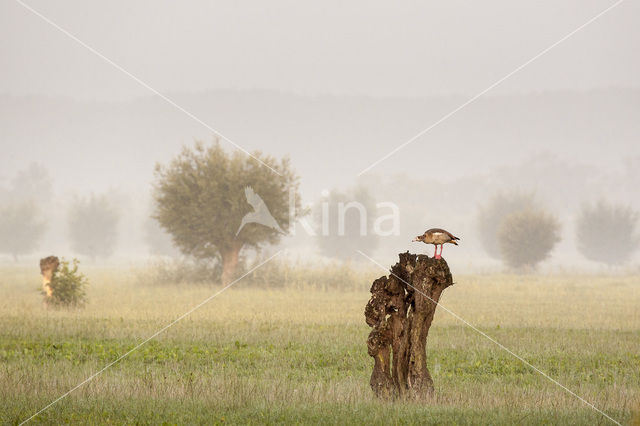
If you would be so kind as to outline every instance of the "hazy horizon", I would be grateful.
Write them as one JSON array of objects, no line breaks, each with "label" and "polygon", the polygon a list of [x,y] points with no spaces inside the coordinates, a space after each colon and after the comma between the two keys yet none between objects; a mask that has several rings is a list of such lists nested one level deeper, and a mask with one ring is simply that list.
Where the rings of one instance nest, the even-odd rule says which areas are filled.
[{"label": "hazy horizon", "polygon": [[[35,10],[248,151],[259,150],[279,158],[289,156],[300,179],[303,202],[315,203],[325,190],[347,190],[365,184],[376,201],[396,201],[403,209],[402,236],[385,242],[380,253],[417,248],[404,242],[415,230],[433,225],[454,227],[467,237],[458,251],[462,263],[483,257],[475,233],[477,209],[491,195],[501,191],[531,191],[564,222],[563,241],[557,250],[567,259],[577,258],[573,244],[572,219],[582,204],[604,199],[640,209],[636,189],[640,179],[640,58],[634,54],[640,46],[640,29],[635,22],[640,4],[624,1],[557,45],[553,45],[614,3],[582,2],[519,4],[501,0],[489,3],[367,3],[301,5],[287,1],[234,4],[196,2],[184,5],[157,2],[94,4],[72,1],[52,5],[41,0],[26,3]],[[3,64],[0,82],[0,186],[6,187],[17,173],[33,163],[42,164],[51,177],[53,192],[60,201],[95,194],[112,194],[123,207],[119,252],[143,252],[140,225],[147,219],[154,164],[167,162],[197,139],[211,144],[216,134],[15,1],[0,4],[0,54]],[[44,246],[64,247],[64,205],[52,212],[53,227]],[[359,177],[364,170],[451,112],[457,112]],[[456,109],[549,47],[554,47],[463,108]],[[314,251],[311,239],[294,243]],[[222,141],[228,152],[236,148]]]}]

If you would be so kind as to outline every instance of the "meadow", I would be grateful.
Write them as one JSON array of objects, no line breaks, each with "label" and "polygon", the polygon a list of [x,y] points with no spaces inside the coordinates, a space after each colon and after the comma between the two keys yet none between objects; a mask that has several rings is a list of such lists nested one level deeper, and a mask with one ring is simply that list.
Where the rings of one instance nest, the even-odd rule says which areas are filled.
[{"label": "meadow", "polygon": [[[366,340],[369,332],[363,314],[371,281],[384,273],[378,269],[349,271],[342,286],[335,274],[327,278],[331,285],[317,285],[323,274],[319,271],[314,282],[306,282],[304,274],[290,267],[280,287],[260,285],[260,270],[233,286],[34,418],[32,423],[59,424],[261,424],[265,423],[398,424],[612,424],[605,417],[440,308],[437,312],[428,340],[428,364],[437,389],[433,400],[418,402],[376,400],[368,386],[373,360],[367,355]],[[454,277],[456,284],[444,292],[441,303],[618,421],[625,424],[638,420],[640,401],[640,275],[590,275],[546,274],[522,275],[485,274]],[[84,268],[91,282],[88,305],[81,309],[55,310],[43,307],[37,269],[5,266],[0,271],[0,423],[20,423],[221,288],[212,284],[168,284],[147,279],[139,270]]]}]

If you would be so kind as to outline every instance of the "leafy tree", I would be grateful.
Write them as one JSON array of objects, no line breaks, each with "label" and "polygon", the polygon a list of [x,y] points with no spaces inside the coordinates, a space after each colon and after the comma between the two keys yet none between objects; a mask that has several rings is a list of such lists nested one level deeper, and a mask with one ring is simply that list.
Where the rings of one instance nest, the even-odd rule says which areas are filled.
[{"label": "leafy tree", "polygon": [[0,206],[0,252],[11,254],[16,261],[18,256],[32,253],[38,246],[46,229],[46,223],[41,218],[40,211],[33,202],[27,201],[13,201]]},{"label": "leafy tree", "polygon": [[88,285],[88,279],[83,274],[78,272],[79,260],[73,259],[71,265],[69,261],[62,259],[58,269],[53,273],[51,281],[48,286],[52,289],[51,296],[45,296],[45,301],[48,305],[58,307],[67,306],[78,307],[83,306],[86,302],[86,288]]},{"label": "leafy tree", "polygon": [[580,253],[588,259],[610,265],[622,264],[628,261],[633,253],[638,247],[640,239],[637,233],[638,213],[627,207],[609,204],[602,200],[593,206],[584,205],[577,220],[576,228],[577,246]]},{"label": "leafy tree", "polygon": [[105,195],[99,196],[92,195],[88,198],[77,198],[71,207],[68,216],[68,228],[72,249],[77,253],[86,255],[93,259],[97,257],[108,257],[113,254],[117,240],[117,231],[120,214]]},{"label": "leafy tree", "polygon": [[[295,219],[300,213],[300,197],[298,193],[298,178],[292,170],[288,159],[276,160],[259,152],[252,153],[253,158],[237,151],[229,154],[217,142],[208,147],[197,142],[192,150],[186,147],[168,166],[156,165],[154,190],[155,210],[154,219],[172,236],[174,244],[185,254],[198,259],[214,260],[222,263],[222,281],[227,284],[234,276],[239,260],[240,251],[246,247],[259,248],[264,245],[277,243],[283,234],[292,226]],[[250,221],[243,222],[245,214],[256,213],[248,217],[273,219],[270,226]],[[289,206],[290,191],[296,197],[293,206]],[[269,166],[257,162],[256,157]]]},{"label": "leafy tree", "polygon": [[534,269],[539,262],[549,257],[551,251],[560,239],[559,226],[557,220],[550,215],[540,210],[526,210],[513,213],[504,219],[498,231],[498,238],[502,260],[510,267],[516,269]]},{"label": "leafy tree", "polygon": [[530,210],[534,208],[535,198],[532,193],[523,193],[512,192],[508,193],[499,193],[490,198],[486,204],[480,208],[478,216],[478,225],[479,235],[486,252],[492,257],[496,259],[500,259],[502,254],[498,237],[498,232],[506,217],[516,212]]},{"label": "leafy tree", "polygon": [[347,192],[332,191],[314,206],[314,217],[316,225],[316,239],[322,254],[329,257],[344,259],[354,258],[357,254],[356,249],[370,255],[378,245],[379,239],[373,229],[374,217],[376,210],[375,202],[366,189],[361,185]]}]

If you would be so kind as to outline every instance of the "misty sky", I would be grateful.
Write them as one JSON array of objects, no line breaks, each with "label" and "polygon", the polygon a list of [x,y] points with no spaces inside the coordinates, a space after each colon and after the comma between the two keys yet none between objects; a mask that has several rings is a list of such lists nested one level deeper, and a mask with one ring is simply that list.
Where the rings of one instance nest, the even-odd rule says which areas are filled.
[{"label": "misty sky", "polygon": [[[637,206],[640,156],[640,0],[626,0],[363,176],[357,174],[616,2],[612,1],[371,2],[307,2],[285,1],[207,2],[110,1],[102,2],[26,0],[37,11],[248,150],[259,150],[278,157],[289,156],[300,178],[303,201],[314,202],[325,189],[352,187],[363,179],[381,202],[398,197],[404,213],[403,233],[432,223],[449,225],[472,237],[477,206],[489,195],[505,188],[535,192],[569,222],[581,203],[604,198]],[[0,187],[35,161],[45,166],[60,200],[50,241],[62,241],[65,201],[81,194],[106,193],[121,195],[127,230],[120,249],[142,243],[135,231],[147,217],[154,164],[165,163],[196,139],[211,143],[215,134],[14,0],[0,1]],[[478,244],[466,237],[469,257]],[[572,228],[567,224],[564,237],[571,238]]]},{"label": "misty sky", "polygon": [[[334,1],[312,2],[282,1],[215,2],[125,1],[95,2],[73,1],[52,2],[28,0],[28,4],[161,92],[199,91],[206,89],[272,89],[303,94],[353,94],[377,96],[417,96],[451,94],[474,95],[615,2],[611,1],[471,2],[338,2]],[[7,0],[0,3],[0,93],[61,95],[82,99],[123,100],[150,94],[147,90],[55,29],[16,2]],[[640,87],[640,25],[640,1],[626,1],[491,92],[497,94],[566,89],[587,89],[609,87]]]}]

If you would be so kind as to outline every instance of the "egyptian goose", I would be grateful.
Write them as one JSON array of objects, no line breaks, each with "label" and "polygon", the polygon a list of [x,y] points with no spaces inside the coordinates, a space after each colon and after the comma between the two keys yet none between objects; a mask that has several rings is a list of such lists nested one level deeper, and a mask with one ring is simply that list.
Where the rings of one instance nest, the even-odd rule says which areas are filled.
[{"label": "egyptian goose", "polygon": [[[459,244],[455,241],[460,240],[460,239],[449,232],[443,229],[437,228],[433,228],[423,232],[425,233],[414,238],[413,242],[423,242],[426,244],[432,244],[435,246],[434,259],[441,259],[442,252],[444,243],[449,243],[457,245]],[[439,244],[441,248],[439,255],[437,252],[437,248]]]}]

